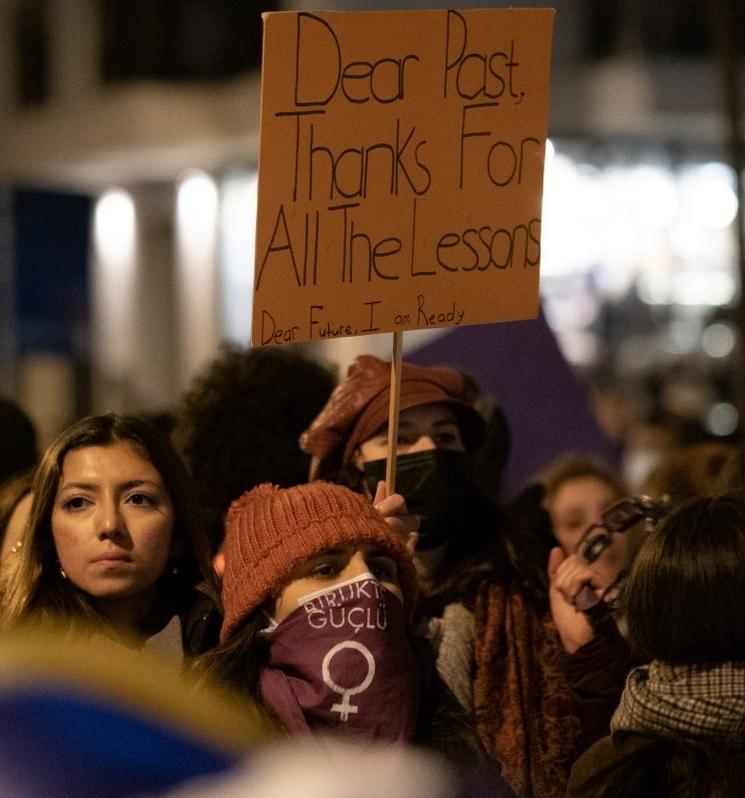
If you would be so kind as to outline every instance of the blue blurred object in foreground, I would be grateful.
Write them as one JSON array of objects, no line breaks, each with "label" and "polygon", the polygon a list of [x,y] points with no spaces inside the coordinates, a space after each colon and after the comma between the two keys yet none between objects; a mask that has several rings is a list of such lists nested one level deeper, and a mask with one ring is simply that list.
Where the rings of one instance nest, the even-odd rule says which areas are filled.
[{"label": "blue blurred object in foreground", "polygon": [[231,705],[223,696],[202,691],[197,698],[187,682],[166,664],[107,641],[92,639],[73,646],[61,636],[28,631],[22,635],[7,635],[0,639],[0,797],[26,798],[120,798],[158,794],[197,777],[223,774],[244,759],[252,745],[267,736],[260,714],[245,705]]}]

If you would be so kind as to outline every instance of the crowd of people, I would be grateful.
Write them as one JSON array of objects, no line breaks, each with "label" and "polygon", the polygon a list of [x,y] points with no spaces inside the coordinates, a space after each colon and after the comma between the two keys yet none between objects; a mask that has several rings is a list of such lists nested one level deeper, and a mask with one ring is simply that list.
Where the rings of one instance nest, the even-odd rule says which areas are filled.
[{"label": "crowd of people", "polygon": [[224,350],[195,382],[171,417],[103,414],[80,419],[39,454],[26,424],[22,442],[4,446],[0,492],[0,630],[60,628],[72,639],[104,638],[130,650],[146,649],[187,673],[195,696],[217,685],[254,709],[277,736],[425,749],[454,772],[468,775],[474,794],[527,798],[739,795],[745,774],[745,637],[738,632],[745,591],[745,456],[735,445],[717,443],[673,451],[649,476],[643,494],[630,495],[616,467],[584,452],[568,452],[550,464],[516,497],[507,496],[498,481],[510,450],[509,428],[496,403],[486,416],[475,380],[451,367],[401,366],[395,493],[386,492],[391,364],[360,355],[338,383],[333,371],[292,349]]}]

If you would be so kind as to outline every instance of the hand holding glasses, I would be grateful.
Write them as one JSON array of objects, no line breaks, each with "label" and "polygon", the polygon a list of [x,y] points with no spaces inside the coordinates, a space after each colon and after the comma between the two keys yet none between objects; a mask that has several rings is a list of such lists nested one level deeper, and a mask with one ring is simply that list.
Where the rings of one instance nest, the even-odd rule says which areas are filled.
[{"label": "hand holding glasses", "polygon": [[[645,532],[650,531],[669,510],[670,501],[667,496],[655,500],[646,496],[623,498],[614,503],[601,514],[601,523],[590,525],[575,548],[575,553],[579,554],[589,564],[596,562],[600,557],[613,543],[613,535],[626,532],[640,522],[645,522]],[[577,595],[575,601],[575,608],[581,612],[602,614],[617,607],[628,572],[623,568],[600,595],[587,584]]]}]

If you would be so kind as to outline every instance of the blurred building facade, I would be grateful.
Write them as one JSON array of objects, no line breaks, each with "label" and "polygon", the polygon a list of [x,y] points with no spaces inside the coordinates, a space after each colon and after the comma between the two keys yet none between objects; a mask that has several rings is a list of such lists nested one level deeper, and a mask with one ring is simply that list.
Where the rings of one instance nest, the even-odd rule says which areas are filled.
[{"label": "blurred building facade", "polygon": [[[0,388],[16,396],[49,436],[76,414],[111,409],[166,409],[225,339],[247,343],[250,324],[252,246],[259,130],[261,11],[401,8],[396,2],[247,2],[225,0],[0,0],[0,289]],[[556,7],[550,129],[543,217],[542,296],[545,313],[569,362],[599,392],[620,388],[638,415],[674,410],[714,435],[729,436],[740,427],[733,374],[739,333],[731,317],[741,294],[736,233],[738,188],[727,145],[729,126],[717,50],[716,15],[729,8],[741,48],[745,40],[745,6],[730,0],[704,4],[690,0],[650,3],[639,0],[558,0],[525,4]],[[37,285],[54,279],[53,271],[39,269],[19,234],[26,223],[19,191],[90,205],[82,215],[88,258],[77,277],[80,308],[67,314],[74,346],[63,346],[26,336],[30,304],[52,302]],[[343,366],[363,349],[386,355],[387,338],[326,342],[321,356]],[[406,8],[445,8],[446,2],[406,2]],[[423,336],[407,333],[407,347],[419,346]],[[478,1],[458,6],[508,5]],[[58,266],[69,277],[70,268],[61,257]]]}]

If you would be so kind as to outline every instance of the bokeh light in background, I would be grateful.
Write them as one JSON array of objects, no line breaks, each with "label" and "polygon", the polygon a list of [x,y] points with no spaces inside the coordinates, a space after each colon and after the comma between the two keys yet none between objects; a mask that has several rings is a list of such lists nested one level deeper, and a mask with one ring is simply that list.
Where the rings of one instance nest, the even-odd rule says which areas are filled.
[{"label": "bokeh light in background", "polygon": [[111,189],[100,197],[95,206],[94,233],[94,240],[100,257],[104,259],[112,269],[126,269],[134,256],[135,236],[135,210],[133,200],[129,193],[121,189]]},{"label": "bokeh light in background", "polygon": [[736,342],[736,337],[733,328],[728,324],[719,322],[712,324],[704,330],[702,338],[702,346],[704,351],[709,357],[716,358],[724,358],[729,356],[733,352]]},{"label": "bokeh light in background", "polygon": [[[9,287],[16,278],[26,301],[8,309],[0,377],[40,422],[48,411],[37,398],[50,395],[59,410],[64,391],[70,416],[111,409],[157,411],[169,407],[223,340],[248,343],[251,320],[260,90],[261,10],[308,10],[308,2],[177,0],[171,2],[16,0],[0,11],[5,70],[1,70],[5,180],[16,181],[86,196],[79,251],[53,228],[75,229],[58,214],[26,216],[0,198],[0,260],[7,261],[22,218],[32,218],[30,242],[0,280]],[[649,419],[659,410],[685,414],[711,435],[730,435],[745,400],[738,376],[740,323],[733,312],[740,293],[735,230],[737,203],[734,171],[726,165],[728,124],[719,59],[711,25],[719,8],[685,1],[641,4],[633,15],[623,3],[558,2],[552,56],[551,116],[544,198],[541,281],[542,305],[564,353],[588,387],[605,429],[621,444],[629,438],[630,417]],[[320,343],[317,354],[343,369],[361,350],[389,356],[389,335]],[[70,378],[42,386],[33,375],[58,368],[46,356],[59,336]],[[391,0],[327,0],[326,10],[401,6]],[[413,350],[440,329],[407,333],[405,347]],[[414,8],[448,7],[444,0],[414,0]],[[63,292],[74,271],[79,283],[71,299]],[[731,2],[738,8],[735,35],[745,21],[745,4]],[[51,250],[49,270],[38,268],[44,246]],[[81,268],[78,275],[62,257],[73,253]],[[49,413],[49,430],[67,422]],[[733,43],[745,57],[745,36]],[[49,309],[61,297],[57,314]]]},{"label": "bokeh light in background", "polygon": [[[544,310],[567,359],[590,379],[596,370],[611,371],[618,381],[646,379],[671,367],[686,368],[689,394],[699,392],[698,421],[713,435],[728,436],[737,430],[737,412],[721,376],[737,345],[736,330],[721,318],[737,302],[739,291],[734,223],[737,211],[734,171],[722,162],[674,159],[664,152],[654,156],[634,152],[633,146],[616,149],[612,158],[576,143],[552,142],[548,148],[544,192],[541,292]],[[696,402],[682,401],[683,391],[660,392],[663,399],[673,402],[672,412],[691,415]]]},{"label": "bokeh light in background", "polygon": [[244,344],[250,339],[252,309],[258,178],[256,170],[240,170],[227,175],[222,183],[221,196],[220,229],[223,324],[225,338],[235,343]]},{"label": "bokeh light in background", "polygon": [[119,188],[112,188],[100,196],[95,205],[93,229],[94,254],[92,282],[96,355],[97,362],[105,364],[111,373],[128,373],[132,367],[132,349],[134,314],[134,293],[138,267],[137,242],[137,222],[134,200],[128,192]]},{"label": "bokeh light in background", "polygon": [[[732,226],[737,208],[731,169],[720,163],[684,168],[677,173],[660,166],[601,167],[578,163],[559,153],[547,165],[544,201],[542,263],[543,295],[549,306],[562,291],[555,290],[558,278],[592,277],[597,299],[618,299],[634,286],[642,300],[649,304],[671,303],[722,306],[732,303],[736,295],[736,276],[734,270],[734,240]],[[552,320],[559,332],[565,328],[561,314]],[[586,317],[580,312],[580,322]]]},{"label": "bokeh light in background", "polygon": [[[541,291],[543,308],[567,359],[586,375],[614,358],[613,369],[620,378],[639,375],[688,358],[700,359],[701,395],[707,397],[700,421],[715,435],[730,435],[737,427],[737,413],[727,397],[705,387],[708,360],[719,370],[736,349],[736,331],[715,314],[733,305],[739,292],[735,260],[734,222],[737,209],[734,175],[730,167],[714,162],[667,164],[662,159],[634,162],[633,153],[625,153],[623,163],[602,157],[583,157],[577,144],[565,148],[561,142],[548,142],[544,191]],[[243,167],[229,170],[217,179],[199,170],[185,173],[177,185],[176,242],[181,341],[195,342],[181,353],[184,380],[211,356],[219,338],[246,344],[250,336],[257,187],[257,171]],[[135,211],[131,198],[119,189],[103,194],[95,210],[95,239],[98,258],[109,282],[105,340],[121,342],[136,259]],[[631,320],[618,341],[609,340],[603,325],[610,309],[622,307],[649,316],[648,330]]]},{"label": "bokeh light in background", "polygon": [[219,338],[217,334],[219,309],[218,290],[218,188],[212,177],[201,170],[191,170],[183,175],[177,185],[175,238],[176,244],[178,313],[180,332],[180,383],[185,386],[196,372],[213,357]]},{"label": "bokeh light in background", "polygon": [[214,256],[218,195],[217,188],[212,177],[200,170],[193,170],[183,175],[177,186],[177,224],[178,234],[184,247],[189,249],[190,253],[201,259],[210,258]]},{"label": "bokeh light in background", "polygon": [[733,434],[736,430],[738,426],[738,414],[737,410],[733,404],[726,402],[718,402],[711,406],[708,412],[706,420],[708,430],[713,434],[719,436],[725,436]]},{"label": "bokeh light in background", "polygon": [[[653,304],[678,301],[685,304],[726,305],[735,299],[734,258],[734,239],[731,227],[737,210],[733,170],[721,163],[682,167],[679,171],[657,165],[601,166],[580,163],[559,152],[547,160],[544,196],[542,262],[543,285],[550,288],[554,278],[593,275],[601,298],[621,298],[635,282],[644,301]],[[704,277],[713,277],[714,285],[703,286],[704,294],[697,294]],[[553,291],[544,291],[550,303]],[[660,277],[669,285],[663,290]]]}]

